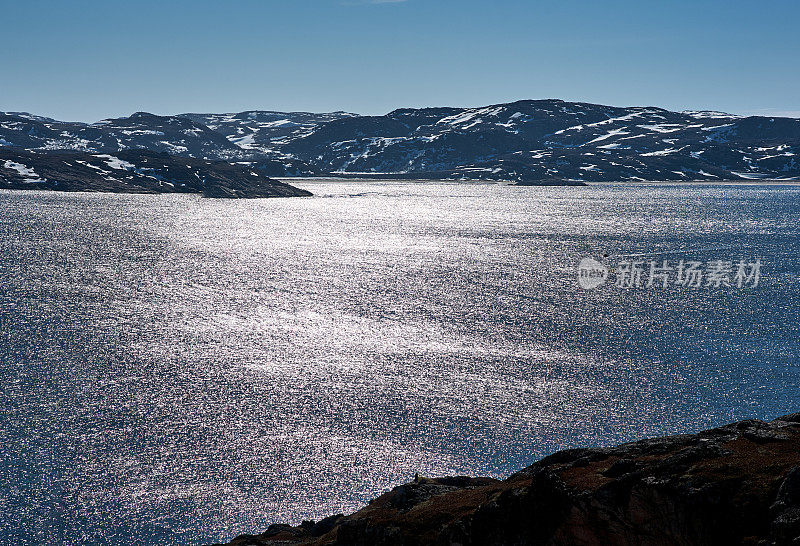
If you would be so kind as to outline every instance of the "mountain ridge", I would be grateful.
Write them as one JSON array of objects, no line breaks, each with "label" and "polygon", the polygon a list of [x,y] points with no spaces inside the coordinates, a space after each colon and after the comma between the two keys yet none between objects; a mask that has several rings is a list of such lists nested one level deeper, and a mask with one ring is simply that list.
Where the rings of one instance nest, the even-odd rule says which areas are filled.
[{"label": "mountain ridge", "polygon": [[74,150],[95,153],[114,153],[126,149],[144,149],[184,157],[246,163],[267,176],[362,176],[429,179],[508,180],[520,183],[676,180],[800,180],[800,120],[793,118],[733,115],[714,111],[671,111],[657,107],[619,107],[541,98],[472,108],[449,107],[399,108],[380,116],[365,116],[342,112],[320,113],[256,110],[224,114],[189,113],[172,116],[159,116],[143,112],[88,124],[65,122],[25,113],[0,113],[0,147],[11,146],[36,151]]}]

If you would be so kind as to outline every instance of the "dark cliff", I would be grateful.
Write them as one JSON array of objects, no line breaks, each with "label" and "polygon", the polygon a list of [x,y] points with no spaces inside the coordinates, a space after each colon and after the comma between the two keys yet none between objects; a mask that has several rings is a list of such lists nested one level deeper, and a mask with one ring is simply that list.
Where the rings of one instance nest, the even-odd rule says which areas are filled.
[{"label": "dark cliff", "polygon": [[333,516],[319,522],[305,522],[302,526],[274,525],[261,535],[237,537],[229,546],[248,546],[282,544],[323,545],[562,545],[566,546],[723,545],[800,545],[800,413],[767,422],[749,420],[696,434],[650,439],[611,448],[575,449],[556,453],[501,481],[485,478],[420,478],[384,494],[354,514]]}]

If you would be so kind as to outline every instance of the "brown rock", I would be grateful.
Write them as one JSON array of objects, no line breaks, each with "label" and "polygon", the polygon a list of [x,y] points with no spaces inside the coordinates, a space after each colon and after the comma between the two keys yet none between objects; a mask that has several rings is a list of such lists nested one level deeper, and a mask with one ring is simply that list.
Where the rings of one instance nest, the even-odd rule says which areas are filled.
[{"label": "brown rock", "polygon": [[422,478],[393,489],[354,514],[327,519],[325,526],[307,525],[299,527],[273,526],[263,535],[237,537],[229,546],[289,544],[366,546],[391,545],[542,545],[561,546],[786,545],[800,544],[800,413],[767,422],[750,420],[695,434],[643,440],[611,448],[575,449],[554,454],[501,481],[485,478]]}]

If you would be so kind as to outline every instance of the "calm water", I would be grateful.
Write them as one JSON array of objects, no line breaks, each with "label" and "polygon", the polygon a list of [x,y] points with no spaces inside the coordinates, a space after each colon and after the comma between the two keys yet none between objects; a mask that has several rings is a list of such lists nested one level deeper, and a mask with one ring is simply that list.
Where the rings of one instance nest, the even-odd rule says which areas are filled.
[{"label": "calm water", "polygon": [[[0,192],[0,375],[0,544],[201,544],[264,529],[270,522],[294,522],[354,509],[383,490],[420,474],[506,475],[549,453],[566,447],[617,443],[652,435],[699,429],[741,418],[765,418],[800,410],[800,187],[667,187],[517,188],[494,185],[311,182],[299,184],[318,195],[309,199],[221,201],[192,197]],[[760,258],[764,264],[758,288],[579,289],[573,267],[582,256],[660,253],[698,260]]]}]

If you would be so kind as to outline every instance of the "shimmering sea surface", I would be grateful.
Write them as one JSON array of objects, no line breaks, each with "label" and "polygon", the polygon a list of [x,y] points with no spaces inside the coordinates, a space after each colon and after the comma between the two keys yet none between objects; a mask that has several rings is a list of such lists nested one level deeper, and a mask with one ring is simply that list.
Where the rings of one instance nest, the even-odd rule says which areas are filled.
[{"label": "shimmering sea surface", "polygon": [[[800,410],[800,188],[793,186],[595,186],[587,188],[519,188],[500,185],[305,181],[297,184],[316,193],[314,198],[232,201],[173,195],[155,196],[0,191],[0,544],[202,544],[262,530],[272,522],[295,522],[351,511],[388,488],[421,475],[507,475],[556,450],[578,446],[609,445],[648,436],[692,431],[743,418],[768,418]],[[632,254],[671,260],[762,259],[759,287],[621,289],[609,284],[590,292],[577,287],[575,265],[583,256],[614,261]]]}]

